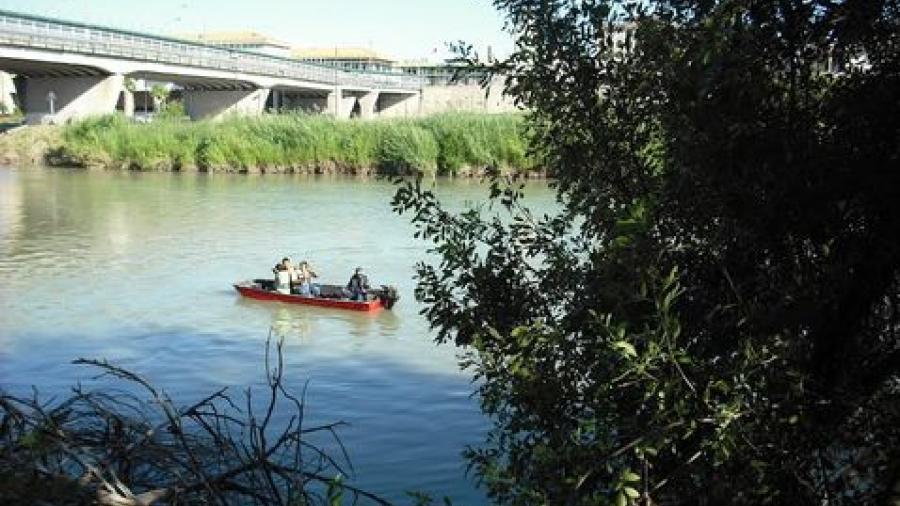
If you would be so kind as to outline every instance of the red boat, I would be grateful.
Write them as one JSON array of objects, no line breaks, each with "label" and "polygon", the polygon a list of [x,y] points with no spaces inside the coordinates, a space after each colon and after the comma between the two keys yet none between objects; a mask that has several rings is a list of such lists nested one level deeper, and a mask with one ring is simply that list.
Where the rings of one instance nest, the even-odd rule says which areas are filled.
[{"label": "red boat", "polygon": [[381,310],[382,308],[391,309],[399,298],[395,288],[387,286],[370,290],[366,301],[355,301],[344,297],[343,287],[336,285],[320,285],[321,296],[309,296],[281,293],[275,290],[273,281],[266,279],[256,279],[237,283],[232,286],[243,296],[254,299],[341,309],[368,312]]}]

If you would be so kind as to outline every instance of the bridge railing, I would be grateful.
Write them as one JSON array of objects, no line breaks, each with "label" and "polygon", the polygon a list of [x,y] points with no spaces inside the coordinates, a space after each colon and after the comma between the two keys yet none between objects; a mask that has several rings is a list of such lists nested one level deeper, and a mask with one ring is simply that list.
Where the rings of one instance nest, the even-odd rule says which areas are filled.
[{"label": "bridge railing", "polygon": [[355,72],[322,65],[317,65],[286,58],[206,45],[151,35],[13,13],[0,10],[0,44],[23,47],[47,49],[106,57],[120,58],[195,67],[280,78],[289,78],[336,86],[350,86],[364,88],[386,88],[414,90],[424,86],[424,79],[397,73]]}]

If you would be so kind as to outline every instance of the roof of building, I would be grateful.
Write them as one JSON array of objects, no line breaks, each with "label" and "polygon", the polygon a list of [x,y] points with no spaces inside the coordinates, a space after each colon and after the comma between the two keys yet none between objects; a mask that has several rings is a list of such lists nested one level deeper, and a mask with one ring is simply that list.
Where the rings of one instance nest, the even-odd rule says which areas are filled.
[{"label": "roof of building", "polygon": [[358,47],[318,47],[316,48],[294,48],[291,53],[294,58],[303,59],[345,60],[357,60],[376,61],[394,64],[396,60],[383,54],[370,49]]},{"label": "roof of building", "polygon": [[290,44],[257,32],[251,31],[224,31],[222,32],[211,32],[179,34],[175,37],[189,41],[215,45],[226,44],[251,44],[265,46],[272,46],[287,49],[291,48]]},{"label": "roof of building", "polygon": [[446,68],[450,67],[454,68],[467,66],[467,63],[450,60],[440,60],[440,61],[425,59],[414,59],[410,60],[404,60],[397,65],[404,68]]}]

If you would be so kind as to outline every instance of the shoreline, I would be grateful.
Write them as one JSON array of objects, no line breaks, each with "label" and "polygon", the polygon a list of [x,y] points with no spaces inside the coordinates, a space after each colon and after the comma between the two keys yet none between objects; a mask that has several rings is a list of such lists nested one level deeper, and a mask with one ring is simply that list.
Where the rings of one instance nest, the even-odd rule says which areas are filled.
[{"label": "shoreline", "polygon": [[[448,180],[458,179],[475,181],[487,176],[486,170],[475,170],[450,175],[446,174],[434,174],[418,172],[400,173],[382,172],[375,168],[357,168],[342,170],[317,167],[283,168],[268,168],[262,167],[250,169],[230,170],[225,169],[209,170],[196,169],[152,170],[121,168],[97,166],[87,167],[60,162],[52,164],[45,161],[37,163],[9,163],[0,156],[0,171],[28,171],[51,170],[91,172],[166,174],[203,175],[281,176],[302,177],[341,177],[367,179],[397,176],[402,177],[427,176],[431,179]],[[521,180],[534,181],[543,181],[552,179],[542,170],[519,171],[500,169],[500,176],[518,176]]]},{"label": "shoreline", "polygon": [[355,176],[416,175],[470,178],[483,177],[490,166],[505,174],[519,174],[528,178],[543,179],[546,173],[535,167],[527,153],[523,116],[453,113],[423,118],[361,121],[339,121],[328,118],[296,115],[266,116],[254,118],[230,118],[216,122],[190,122],[168,119],[148,124],[134,123],[121,116],[98,117],[63,126],[28,126],[0,134],[0,166],[24,168],[42,166],[118,171],[271,174],[335,174]]}]

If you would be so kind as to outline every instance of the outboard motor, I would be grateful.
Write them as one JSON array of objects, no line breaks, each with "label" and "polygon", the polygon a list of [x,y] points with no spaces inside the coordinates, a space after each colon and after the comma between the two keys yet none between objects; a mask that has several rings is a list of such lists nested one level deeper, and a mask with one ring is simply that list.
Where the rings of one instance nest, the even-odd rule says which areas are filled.
[{"label": "outboard motor", "polygon": [[382,285],[380,290],[378,290],[377,295],[382,302],[385,308],[391,309],[396,302],[400,299],[399,293],[396,287],[387,285]]}]

